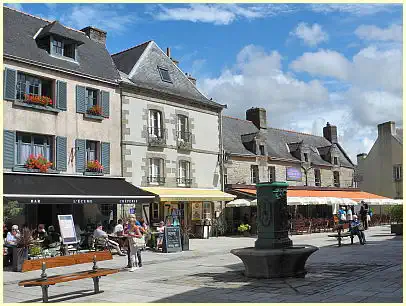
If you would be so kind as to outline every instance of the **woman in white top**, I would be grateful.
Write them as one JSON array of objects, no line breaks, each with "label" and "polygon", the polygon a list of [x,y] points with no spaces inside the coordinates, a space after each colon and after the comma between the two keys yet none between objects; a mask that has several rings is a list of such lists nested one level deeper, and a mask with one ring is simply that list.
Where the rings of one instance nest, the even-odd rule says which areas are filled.
[{"label": "woman in white top", "polygon": [[347,210],[347,221],[352,221],[353,219],[353,213],[350,206],[349,206]]}]

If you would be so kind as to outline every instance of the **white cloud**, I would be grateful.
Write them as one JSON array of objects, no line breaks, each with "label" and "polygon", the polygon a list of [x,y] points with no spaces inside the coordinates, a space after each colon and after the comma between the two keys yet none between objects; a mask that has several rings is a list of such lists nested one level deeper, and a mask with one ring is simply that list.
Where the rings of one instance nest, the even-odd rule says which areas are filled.
[{"label": "white cloud", "polygon": [[361,25],[356,29],[355,34],[362,39],[366,40],[385,41],[398,41],[398,42],[402,41],[402,26],[394,24],[387,28],[383,28],[383,29],[373,25]]},{"label": "white cloud", "polygon": [[23,11],[23,7],[22,4],[18,3],[5,3],[5,6],[21,11]]},{"label": "white cloud", "polygon": [[322,13],[326,14],[339,12],[340,13],[345,13],[358,16],[373,15],[380,12],[389,12],[396,8],[399,8],[400,4],[346,4],[310,4],[310,9],[315,12]]},{"label": "white cloud", "polygon": [[128,26],[136,21],[136,17],[132,14],[126,11],[120,11],[118,6],[107,4],[91,4],[87,5],[75,5],[71,7],[60,16],[60,20],[63,24],[74,28],[81,29],[87,26],[94,26],[108,32],[112,30],[116,34],[126,30]]},{"label": "white cloud", "polygon": [[197,22],[210,23],[217,25],[228,25],[240,18],[250,19],[263,18],[269,16],[273,16],[281,14],[290,13],[296,10],[292,6],[284,4],[251,5],[234,4],[191,4],[179,7],[175,7],[167,5],[157,5],[157,10],[149,11],[148,13],[158,20],[171,20]]},{"label": "white cloud", "polygon": [[307,72],[313,76],[328,76],[336,78],[342,80],[347,80],[350,69],[350,63],[344,56],[339,53],[335,51],[329,50],[320,50],[317,52],[312,53],[308,52],[304,53],[304,54],[290,64],[290,68],[296,71],[301,72]]},{"label": "white cloud", "polygon": [[316,23],[309,27],[306,23],[302,22],[303,23],[299,23],[297,27],[289,34],[292,36],[298,37],[298,38],[303,40],[305,44],[313,47],[316,46],[322,42],[324,42],[328,41],[328,34],[324,31],[323,31],[321,26],[320,25]]}]

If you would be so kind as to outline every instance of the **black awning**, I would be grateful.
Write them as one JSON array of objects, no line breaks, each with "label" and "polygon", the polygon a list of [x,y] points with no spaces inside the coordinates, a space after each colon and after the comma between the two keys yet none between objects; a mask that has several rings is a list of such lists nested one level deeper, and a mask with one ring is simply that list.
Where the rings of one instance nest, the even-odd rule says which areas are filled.
[{"label": "black awning", "polygon": [[152,193],[140,189],[127,182],[122,178],[96,177],[83,177],[55,175],[15,173],[4,173],[3,176],[4,183],[3,188],[3,196],[5,201],[17,201],[22,204],[103,204],[132,204],[144,202],[152,202],[156,196]]}]

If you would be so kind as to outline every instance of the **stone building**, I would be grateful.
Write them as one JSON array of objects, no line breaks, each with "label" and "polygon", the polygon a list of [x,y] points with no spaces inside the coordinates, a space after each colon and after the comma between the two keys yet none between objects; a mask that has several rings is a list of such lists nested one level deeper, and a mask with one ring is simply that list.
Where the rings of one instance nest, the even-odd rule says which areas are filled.
[{"label": "stone building", "polygon": [[[105,46],[106,32],[90,27],[79,30],[68,28],[56,21],[51,22],[28,14],[4,7],[4,51],[3,55],[4,63],[3,146],[4,191],[7,201],[16,200],[20,203],[41,204],[27,208],[22,222],[58,225],[56,214],[73,213],[75,221],[81,224],[87,222],[108,221],[112,212],[116,217],[119,201],[136,201],[133,197],[124,199],[116,196],[124,196],[126,188],[135,191],[125,180],[116,178],[121,176],[121,115],[120,96],[118,84],[119,75]],[[26,166],[31,157],[36,158],[40,155],[51,164],[44,174],[35,166],[33,170]]]},{"label": "stone building", "polygon": [[396,127],[394,121],[390,121],[378,125],[378,136],[374,144],[368,154],[364,153],[357,155],[356,183],[361,190],[377,194],[383,196],[395,199],[403,199],[403,177],[402,173],[403,163],[403,129]]},{"label": "stone building", "polygon": [[225,184],[255,184],[259,182],[285,181],[291,186],[340,187],[354,187],[353,177],[354,171],[354,165],[338,142],[337,128],[329,123],[322,129],[324,137],[267,127],[266,109],[258,108],[252,108],[246,111],[246,120],[223,116],[224,167]]},{"label": "stone building", "polygon": [[[141,215],[151,223],[155,223],[177,214],[188,224],[195,225],[214,218],[214,211],[220,210],[219,201],[234,198],[221,192],[222,186],[220,168],[221,160],[220,123],[223,106],[207,98],[197,90],[195,79],[183,73],[177,66],[178,62],[171,58],[169,48],[165,54],[153,40],[142,44],[112,55],[115,64],[120,73],[121,79],[120,83],[122,106],[122,153],[123,175],[131,183],[159,196],[159,201],[151,205],[136,206],[137,215]],[[123,211],[127,211],[129,207],[123,207]]]}]

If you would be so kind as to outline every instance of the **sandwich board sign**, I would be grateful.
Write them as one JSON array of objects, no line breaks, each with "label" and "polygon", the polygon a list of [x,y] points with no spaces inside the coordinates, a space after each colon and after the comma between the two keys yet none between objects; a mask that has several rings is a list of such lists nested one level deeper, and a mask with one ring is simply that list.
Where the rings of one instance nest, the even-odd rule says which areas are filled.
[{"label": "sandwich board sign", "polygon": [[62,243],[67,245],[70,244],[74,244],[78,243],[76,235],[75,225],[74,224],[72,215],[58,215],[58,218],[60,230],[63,242]]}]

